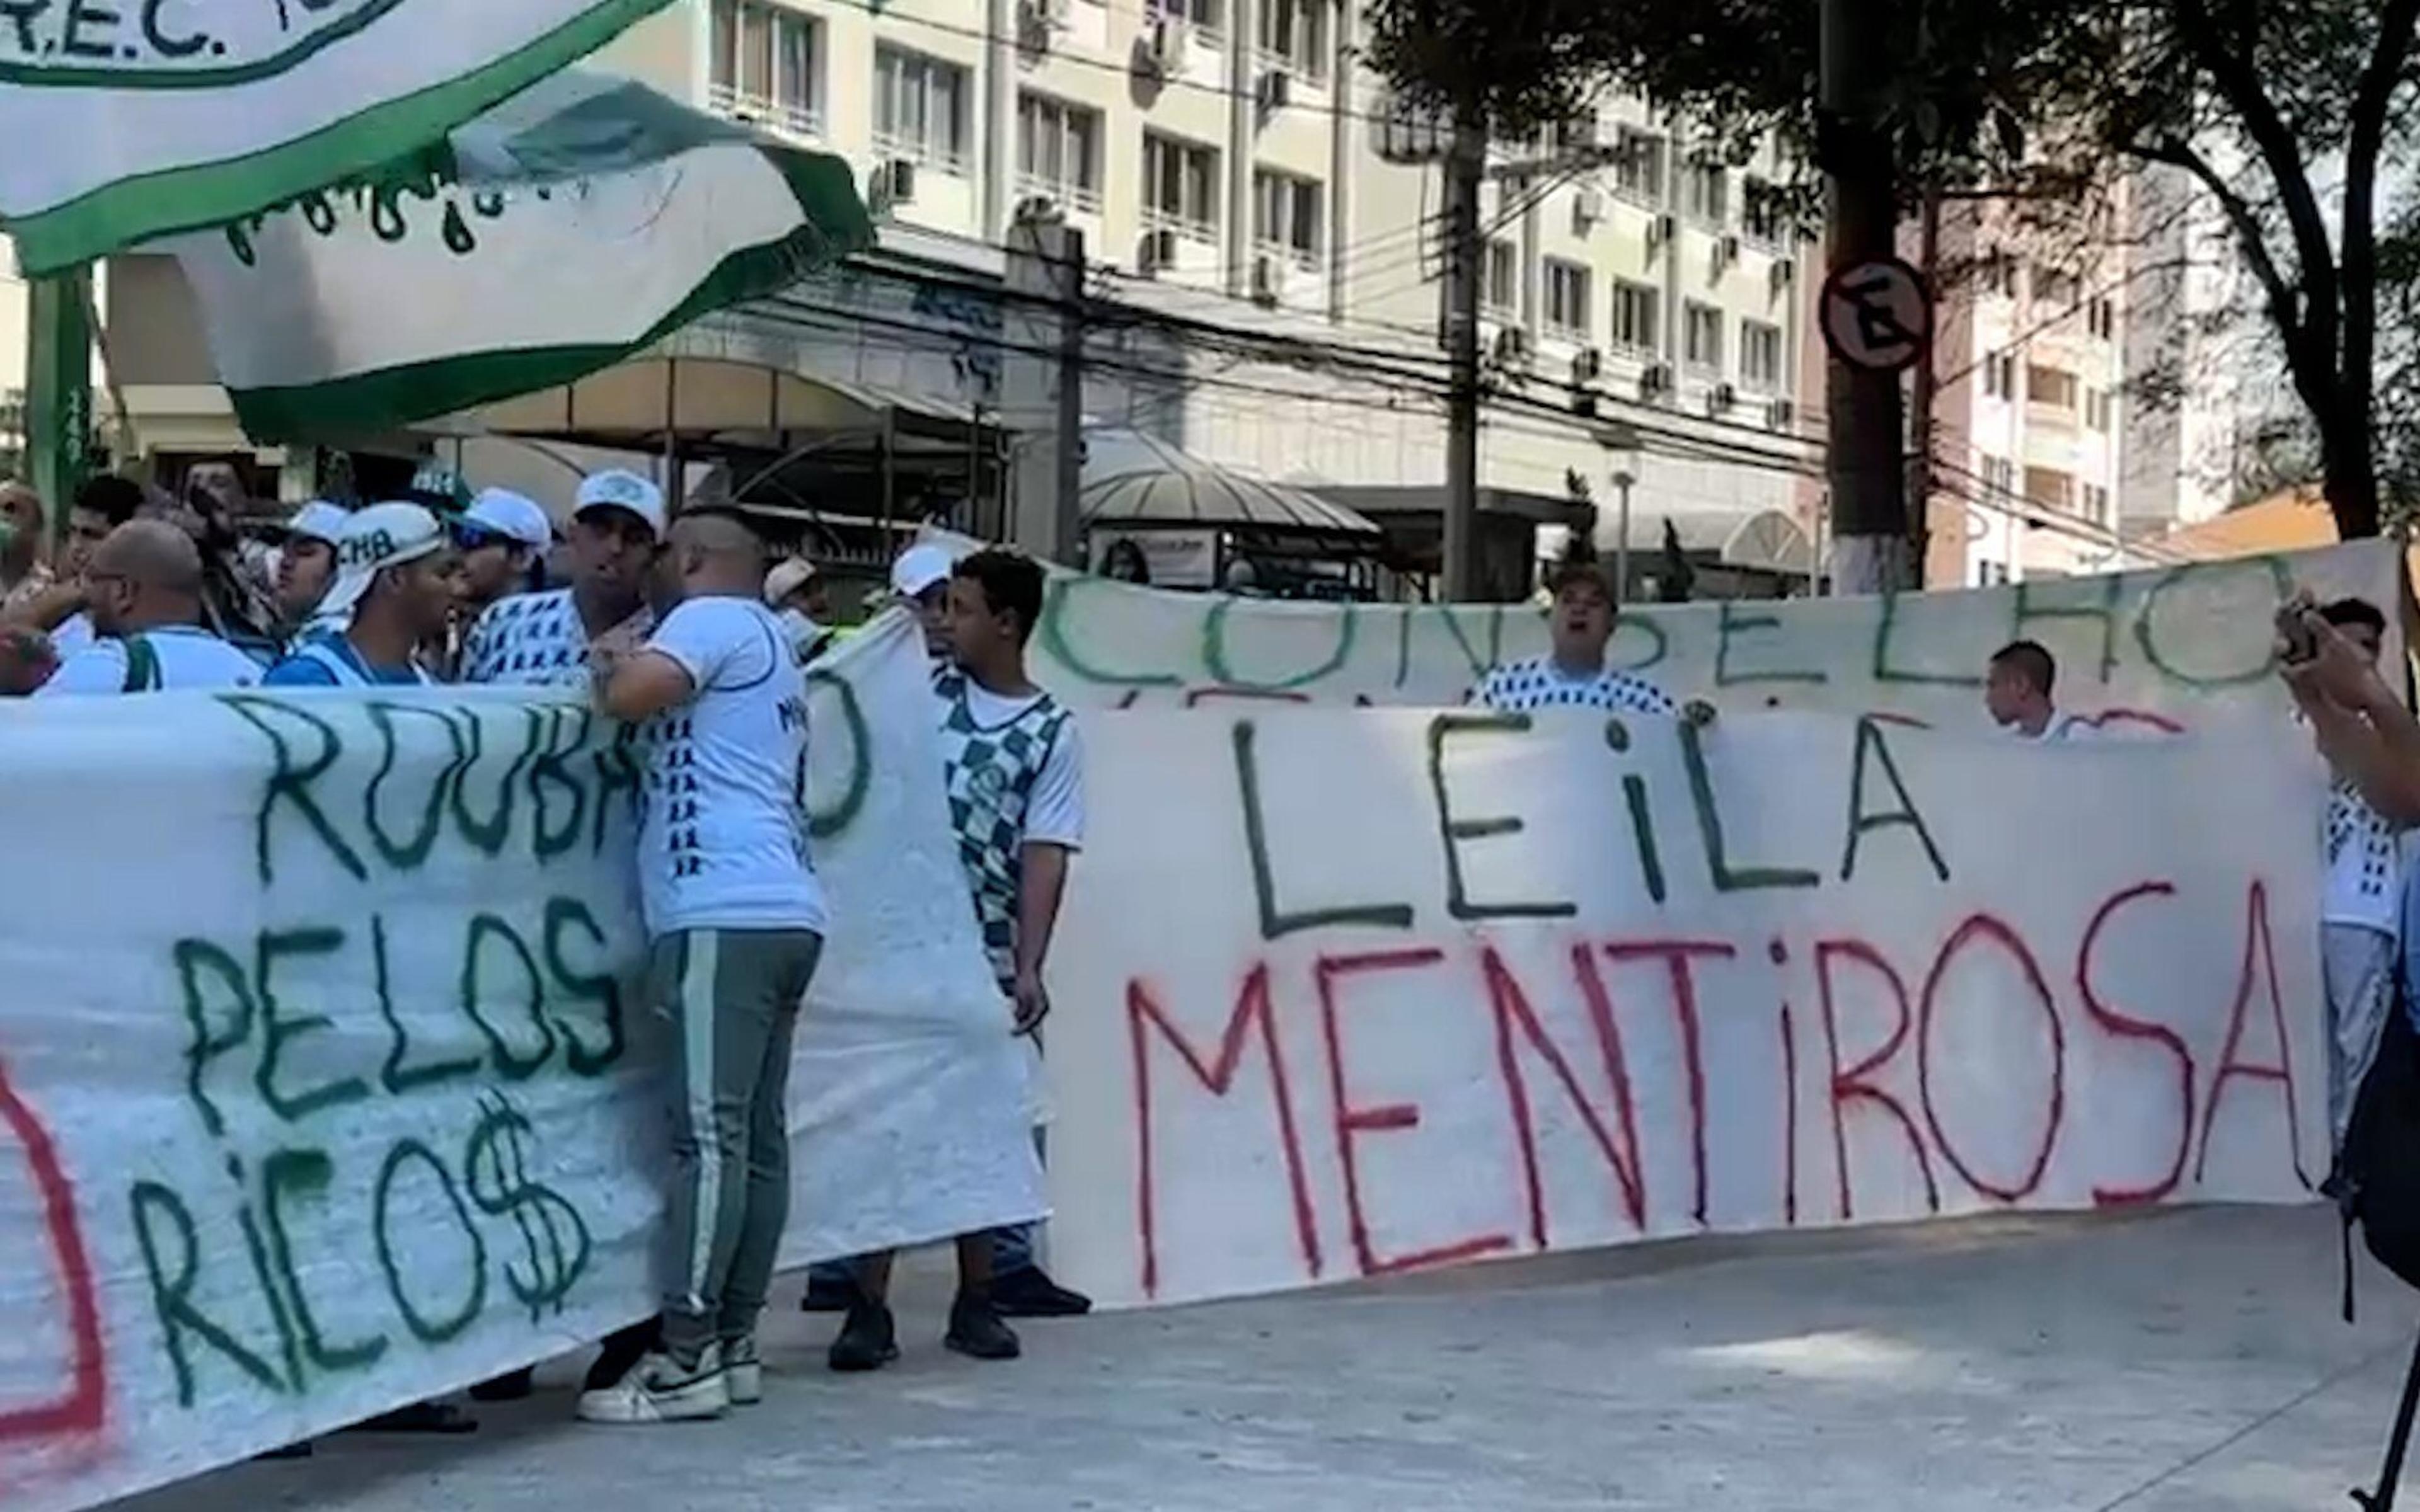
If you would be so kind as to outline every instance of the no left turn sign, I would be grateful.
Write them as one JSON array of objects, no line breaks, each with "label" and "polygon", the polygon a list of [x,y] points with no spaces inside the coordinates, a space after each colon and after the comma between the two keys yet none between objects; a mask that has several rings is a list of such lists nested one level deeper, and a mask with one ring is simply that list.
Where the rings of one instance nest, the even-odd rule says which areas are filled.
[{"label": "no left turn sign", "polygon": [[1889,257],[1854,264],[1834,271],[1822,290],[1820,323],[1827,347],[1845,363],[1869,371],[1898,372],[1913,364],[1923,352],[1931,335],[1932,304],[1921,274],[1903,259]]}]

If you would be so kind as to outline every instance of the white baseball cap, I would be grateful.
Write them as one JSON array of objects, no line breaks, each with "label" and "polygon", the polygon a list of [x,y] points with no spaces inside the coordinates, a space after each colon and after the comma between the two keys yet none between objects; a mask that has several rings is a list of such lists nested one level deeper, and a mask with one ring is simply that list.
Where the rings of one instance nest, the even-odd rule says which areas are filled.
[{"label": "white baseball cap", "polygon": [[665,535],[666,513],[662,492],[652,481],[626,470],[605,470],[585,478],[578,490],[573,518],[593,509],[611,508],[622,509],[643,519],[659,541]]},{"label": "white baseball cap", "polygon": [[813,563],[801,557],[791,557],[781,562],[769,570],[764,584],[763,595],[767,605],[777,606],[815,578],[816,570]]},{"label": "white baseball cap", "polygon": [[552,523],[543,508],[528,498],[506,489],[489,488],[481,491],[462,515],[463,523],[543,552],[552,544]]},{"label": "white baseball cap", "polygon": [[350,512],[333,502],[314,500],[299,508],[287,524],[287,535],[291,538],[322,542],[333,546],[338,544],[351,518]]},{"label": "white baseball cap", "polygon": [[448,532],[432,512],[417,504],[397,501],[377,504],[353,513],[336,542],[338,572],[314,617],[349,616],[380,572],[437,553],[449,546]]},{"label": "white baseball cap", "polygon": [[890,581],[894,592],[904,597],[917,598],[935,584],[946,581],[953,574],[954,563],[947,550],[937,545],[923,543],[909,548],[893,562]]}]

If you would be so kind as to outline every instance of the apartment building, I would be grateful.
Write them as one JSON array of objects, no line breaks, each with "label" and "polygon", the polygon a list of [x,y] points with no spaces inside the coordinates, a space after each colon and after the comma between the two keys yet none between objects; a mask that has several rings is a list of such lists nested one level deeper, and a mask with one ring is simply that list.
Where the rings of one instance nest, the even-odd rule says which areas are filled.
[{"label": "apartment building", "polygon": [[1972,206],[1945,213],[1936,259],[1943,292],[1933,350],[1936,398],[1928,581],[1933,587],[1976,586],[2106,571],[2129,564],[2118,512],[2130,407],[2124,394],[2129,283],[2123,252],[2085,247],[2082,239],[2016,227],[2004,215]]},{"label": "apartment building", "polygon": [[[1000,342],[1017,324],[1001,248],[1020,218],[1046,211],[1082,234],[1092,270],[1085,409],[1095,421],[1139,424],[1211,461],[1351,495],[1357,506],[1436,509],[1444,466],[1439,291],[1444,264],[1440,133],[1400,107],[1359,60],[1357,8],[1333,0],[685,0],[632,28],[596,61],[853,164],[884,229],[878,256],[679,338],[680,350],[746,355],[816,377],[917,397],[951,416],[1013,410]],[[1780,162],[1723,162],[1635,100],[1611,99],[1536,142],[1496,144],[1485,195],[1485,337],[1494,393],[1482,440],[1482,485],[1496,504],[1562,503],[1580,486],[1603,508],[1602,545],[1612,546],[1618,474],[1631,477],[1633,549],[1654,550],[1669,519],[1692,553],[1802,572],[1812,559],[1792,502],[1821,407],[1805,403],[1811,254],[1782,223]],[[122,307],[147,334],[118,344],[131,407],[183,446],[211,428],[207,371],[166,268],[126,277]],[[1274,335],[1301,345],[1290,358],[1250,348]]]}]

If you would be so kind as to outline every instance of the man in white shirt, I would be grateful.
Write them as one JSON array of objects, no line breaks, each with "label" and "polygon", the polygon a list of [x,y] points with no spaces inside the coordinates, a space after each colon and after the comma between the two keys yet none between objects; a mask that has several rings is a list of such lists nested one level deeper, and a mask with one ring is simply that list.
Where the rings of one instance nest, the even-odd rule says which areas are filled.
[{"label": "man in white shirt", "polygon": [[398,501],[377,504],[351,515],[338,547],[338,574],[319,607],[324,627],[304,634],[269,672],[264,685],[283,687],[420,686],[432,680],[417,659],[420,648],[447,626],[459,591],[458,561],[446,530],[431,513],[418,504]]},{"label": "man in white shirt", "polygon": [[651,625],[645,602],[646,585],[665,532],[666,504],[657,485],[630,471],[611,470],[589,476],[579,489],[567,538],[572,561],[572,584],[559,591],[505,596],[487,608],[463,639],[460,677],[463,682],[498,685],[577,687],[587,678],[591,647],[609,640],[616,651],[637,645]]},{"label": "man in white shirt", "polygon": [[[1082,750],[1074,717],[1028,676],[1024,652],[1044,601],[1044,572],[1032,560],[1005,550],[984,550],[958,562],[946,581],[951,661],[937,675],[946,789],[982,941],[1018,1034],[1033,1034],[1049,1011],[1044,971],[1072,856],[1082,843]],[[952,1308],[944,1345],[976,1359],[1017,1358],[1022,1344],[1002,1318],[1004,1288],[1012,1288],[1018,1312],[1031,1316],[1066,1316],[1089,1311],[1090,1300],[1059,1287],[1034,1264],[1030,1227],[961,1235],[956,1243],[960,1288]],[[887,1304],[891,1256],[863,1257],[856,1263],[856,1295],[827,1359],[835,1371],[870,1371],[896,1357],[895,1327]],[[900,583],[908,589],[923,572],[921,564]]]},{"label": "man in white shirt", "polygon": [[2057,668],[2052,654],[2038,642],[2022,639],[2002,648],[1990,659],[1985,685],[1985,706],[1993,722],[2018,738],[2040,744],[2066,743],[2089,740],[2093,727],[2077,718],[2062,716],[2053,701]]},{"label": "man in white shirt", "polygon": [[287,523],[285,538],[279,547],[274,576],[274,592],[281,622],[294,636],[327,627],[327,622],[318,617],[321,604],[336,576],[336,548],[351,515],[341,506],[325,501],[313,501],[302,506]]},{"label": "man in white shirt", "polygon": [[162,519],[135,519],[118,527],[92,551],[84,574],[90,616],[100,639],[64,660],[39,696],[134,693],[162,690],[249,687],[261,684],[265,667],[202,625],[203,566],[199,551],[188,533]]},{"label": "man in white shirt", "polygon": [[758,600],[768,559],[763,543],[736,513],[709,511],[683,515],[670,543],[682,596],[637,652],[598,654],[594,697],[602,713],[643,725],[648,758],[640,843],[643,913],[650,942],[647,996],[672,1031],[673,1176],[665,1221],[661,1344],[616,1384],[582,1395],[579,1415],[592,1423],[638,1424],[710,1417],[762,1396],[756,1332],[785,1219],[788,1195],[785,1093],[795,1024],[828,928],[823,894],[808,859],[800,793],[806,764],[806,683],[779,620]]},{"label": "man in white shirt", "polygon": [[41,592],[0,613],[0,621],[47,633],[57,660],[62,662],[91,644],[95,638],[91,616],[86,608],[85,575],[92,552],[112,531],[132,519],[145,508],[147,495],[141,485],[110,473],[91,477],[78,489],[70,508],[64,546],[57,560],[55,579]]},{"label": "man in white shirt", "polygon": [[[2374,810],[2343,769],[2335,769],[2324,826],[2326,864],[2321,912],[2323,980],[2330,1029],[2328,1100],[2333,1141],[2340,1147],[2346,1134],[2356,1091],[2375,1057],[2394,995],[2403,879],[2402,829]],[[2366,601],[2350,597],[2325,606],[2319,613],[2374,667],[2382,648],[2386,622],[2381,610]]]},{"label": "man in white shirt", "polygon": [[1604,576],[1593,565],[1575,562],[1560,568],[1551,580],[1551,649],[1548,655],[1496,666],[1482,680],[1472,700],[1498,712],[1527,712],[1545,708],[1568,707],[1666,717],[1686,717],[1696,723],[1709,722],[1714,715],[1711,705],[1693,701],[1685,711],[1660,688],[1639,677],[1606,667],[1606,653],[1616,625],[1616,606]]}]

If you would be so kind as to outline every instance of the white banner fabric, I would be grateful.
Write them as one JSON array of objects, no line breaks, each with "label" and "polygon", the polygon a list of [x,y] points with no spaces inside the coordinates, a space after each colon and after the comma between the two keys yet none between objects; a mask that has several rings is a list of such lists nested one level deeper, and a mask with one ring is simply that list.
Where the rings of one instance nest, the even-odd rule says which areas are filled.
[{"label": "white banner fabric", "polygon": [[[158,696],[0,708],[0,825],[17,862],[0,875],[0,973],[17,1008],[0,1025],[0,1479],[10,1507],[72,1508],[184,1476],[579,1346],[656,1308],[648,1264],[666,1120],[654,1083],[659,1026],[636,987],[631,753],[582,707],[494,689],[381,694]],[[922,642],[897,617],[861,638],[812,689],[817,856],[837,904],[793,1067],[794,1259],[937,1238],[1044,1211],[1024,1116],[1026,1060],[983,957],[945,819]]]},{"label": "white banner fabric", "polygon": [[1118,1305],[1303,1287],[1463,1260],[1692,1234],[2171,1200],[2301,1201],[2327,1166],[2316,907],[2321,776],[2300,737],[2194,738],[2044,748],[1816,715],[1728,717],[1702,734],[1656,719],[1234,708],[1106,715],[1091,724],[1093,821],[1057,980],[1053,1255],[1063,1280]]}]

